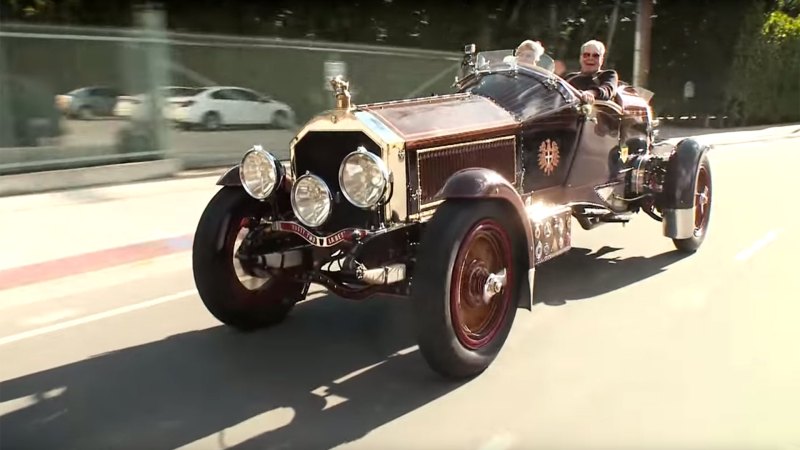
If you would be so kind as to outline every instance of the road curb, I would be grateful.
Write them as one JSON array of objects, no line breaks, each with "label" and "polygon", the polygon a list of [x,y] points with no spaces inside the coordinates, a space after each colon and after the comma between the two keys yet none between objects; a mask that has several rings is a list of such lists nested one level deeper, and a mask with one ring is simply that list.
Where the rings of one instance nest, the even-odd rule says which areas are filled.
[{"label": "road curb", "polygon": [[65,189],[127,183],[151,179],[170,177],[182,169],[182,162],[178,159],[165,159],[161,160],[116,164],[79,168],[26,173],[0,176],[0,196],[8,196],[35,193]]}]

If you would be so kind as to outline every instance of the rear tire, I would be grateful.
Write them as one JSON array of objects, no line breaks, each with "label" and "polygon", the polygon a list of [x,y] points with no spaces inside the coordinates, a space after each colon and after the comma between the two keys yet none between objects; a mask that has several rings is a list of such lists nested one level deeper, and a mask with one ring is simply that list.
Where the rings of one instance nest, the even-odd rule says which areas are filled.
[{"label": "rear tire", "polygon": [[304,283],[278,278],[268,278],[258,289],[248,289],[239,278],[233,261],[237,235],[242,231],[242,220],[253,215],[258,216],[264,207],[238,187],[223,187],[209,202],[198,223],[193,244],[193,270],[194,278],[201,300],[212,315],[223,323],[243,331],[251,330],[279,323],[284,319],[302,295],[305,287]]},{"label": "rear tire", "polygon": [[77,117],[82,120],[92,120],[95,116],[94,112],[90,106],[83,106],[79,108],[78,112]]},{"label": "rear tire", "polygon": [[[449,200],[442,204],[426,227],[418,255],[411,295],[415,315],[417,339],[421,353],[433,370],[446,377],[459,379],[478,375],[488,367],[499,353],[509,333],[515,317],[516,306],[524,273],[523,260],[524,240],[521,228],[504,204],[497,200],[455,201]],[[497,273],[506,268],[506,283],[500,292],[493,295],[487,304],[481,297],[488,275]]]},{"label": "rear tire", "polygon": [[673,243],[678,250],[687,253],[693,253],[697,251],[702,244],[706,236],[711,214],[712,200],[712,187],[711,170],[708,156],[704,154],[701,159],[697,169],[695,191],[694,197],[695,201],[695,226],[692,237],[685,239],[673,239]]}]

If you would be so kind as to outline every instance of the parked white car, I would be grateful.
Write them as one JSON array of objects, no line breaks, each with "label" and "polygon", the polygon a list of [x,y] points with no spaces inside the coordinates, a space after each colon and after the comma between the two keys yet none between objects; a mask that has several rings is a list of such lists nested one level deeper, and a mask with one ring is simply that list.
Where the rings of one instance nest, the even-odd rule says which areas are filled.
[{"label": "parked white car", "polygon": [[[129,118],[133,120],[144,119],[150,107],[149,103],[150,95],[145,93],[133,96],[119,96],[114,110],[114,116]],[[169,102],[172,97],[183,97],[192,96],[200,92],[204,88],[176,86],[167,86],[160,89],[160,93],[165,102]]]},{"label": "parked white car", "polygon": [[231,86],[215,86],[206,88],[195,95],[169,99],[165,112],[166,117],[182,126],[199,125],[208,130],[216,130],[224,126],[261,125],[269,125],[280,128],[289,128],[294,125],[295,117],[294,112],[290,106],[261,93],[246,88]]}]

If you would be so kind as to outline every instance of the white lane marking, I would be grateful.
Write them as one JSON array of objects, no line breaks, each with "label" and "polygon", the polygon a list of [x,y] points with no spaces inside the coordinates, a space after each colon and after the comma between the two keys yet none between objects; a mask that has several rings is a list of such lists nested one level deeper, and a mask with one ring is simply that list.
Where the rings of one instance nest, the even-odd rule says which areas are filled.
[{"label": "white lane marking", "polygon": [[321,409],[324,411],[343,403],[349,401],[349,399],[329,392],[329,386],[321,386],[311,391],[311,394],[323,398],[325,401],[325,406]]},{"label": "white lane marking", "polygon": [[389,359],[395,358],[399,356],[404,356],[418,350],[418,346],[414,345],[400,350],[390,355],[384,360],[362,368],[356,370],[333,381],[334,384],[339,384],[343,383],[364,373],[374,368],[384,364],[389,361]]},{"label": "white lane marking", "polygon": [[102,312],[47,326],[0,338],[0,346],[2,346],[30,338],[59,331],[81,325],[127,313],[159,305],[165,303],[184,298],[190,295],[196,294],[196,290],[192,289],[160,297],[146,301],[113,309],[108,311]]},{"label": "white lane marking", "polygon": [[752,257],[757,252],[765,247],[770,243],[776,239],[778,235],[778,230],[773,230],[768,232],[765,236],[754,243],[754,244],[738,253],[735,258],[738,261],[744,261]]},{"label": "white lane marking", "polygon": [[18,398],[0,402],[0,417],[31,406],[42,400],[52,399],[61,395],[66,391],[67,387],[58,387],[42,393],[38,393]]},{"label": "white lane marking", "polygon": [[202,449],[218,449],[229,448],[243,443],[258,436],[271,432],[288,425],[294,420],[295,412],[293,408],[289,407],[279,407],[248,419],[233,426],[214,433],[190,443],[180,447],[175,450]]},{"label": "white lane marking", "polygon": [[[418,350],[418,346],[414,345],[400,350],[390,355],[384,360],[356,370],[333,381],[333,384],[341,384],[386,363],[393,358],[406,355]],[[311,391],[311,394],[325,399],[326,403],[322,410],[323,411],[348,401],[350,399],[330,393],[328,386],[324,385]]]},{"label": "white lane marking", "polygon": [[495,435],[479,447],[479,450],[505,450],[511,447],[516,442],[516,438],[511,434],[507,432],[503,432]]},{"label": "white lane marking", "polygon": [[70,308],[68,309],[63,309],[54,311],[19,321],[19,324],[26,326],[36,325],[37,326],[43,325],[76,316],[80,313],[75,309]]},{"label": "white lane marking", "polygon": [[121,265],[44,281],[0,291],[0,311],[13,308],[22,307],[45,301],[59,301],[68,296],[85,293],[88,285],[93,290],[98,290],[131,282],[136,282],[169,272],[177,272],[191,269],[191,252],[181,252],[179,253],[128,263]]}]

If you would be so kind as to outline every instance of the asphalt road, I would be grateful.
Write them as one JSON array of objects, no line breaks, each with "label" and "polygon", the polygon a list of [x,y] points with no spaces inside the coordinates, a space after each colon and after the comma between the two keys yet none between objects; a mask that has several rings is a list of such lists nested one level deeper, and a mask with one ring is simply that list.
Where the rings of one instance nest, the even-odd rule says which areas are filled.
[{"label": "asphalt road", "polygon": [[223,327],[204,310],[195,292],[187,252],[0,293],[0,447],[13,449],[320,448],[530,449],[719,448],[800,449],[800,326],[800,283],[795,262],[800,246],[793,196],[799,158],[796,139],[719,148],[712,152],[714,194],[710,233],[700,252],[687,258],[674,252],[670,241],[660,236],[660,224],[643,215],[627,225],[606,225],[587,233],[576,226],[575,249],[537,270],[534,311],[519,310],[510,338],[496,363],[484,375],[465,383],[443,382],[430,372],[414,346],[409,306],[400,299],[376,298],[358,304],[318,292],[297,307],[288,321],[276,328],[242,336]]}]

